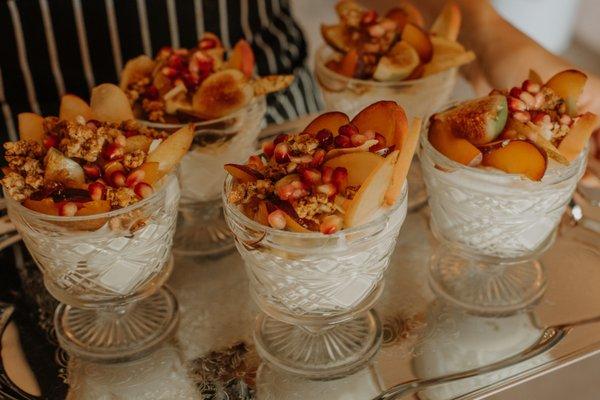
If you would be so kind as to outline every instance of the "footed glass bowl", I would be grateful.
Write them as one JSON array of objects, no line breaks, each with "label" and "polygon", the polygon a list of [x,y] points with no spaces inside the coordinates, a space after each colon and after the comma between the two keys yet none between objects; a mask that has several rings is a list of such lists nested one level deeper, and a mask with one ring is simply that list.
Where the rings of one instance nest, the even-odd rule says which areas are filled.
[{"label": "footed glass bowl", "polygon": [[29,209],[5,195],[9,217],[22,237],[24,242],[43,274],[45,286],[60,303],[55,314],[55,329],[60,343],[69,353],[95,361],[113,362],[134,359],[151,351],[174,331],[178,320],[177,300],[168,289],[162,287],[172,271],[171,251],[179,198],[179,187],[176,174],[163,178],[162,186],[151,196],[123,209],[87,216],[65,217],[42,214]]},{"label": "footed glass bowl", "polygon": [[430,279],[433,289],[443,298],[476,313],[487,314],[509,313],[520,310],[538,300],[543,294],[546,283],[543,268],[537,259],[554,241],[554,234],[563,213],[585,168],[586,150],[568,166],[562,166],[549,159],[548,169],[542,180],[538,182],[516,175],[490,169],[468,167],[451,160],[436,150],[428,141],[428,123],[422,133],[419,153],[423,174],[429,195],[429,203],[431,210],[431,229],[441,245],[431,261]]},{"label": "footed glass bowl", "polygon": [[249,219],[234,205],[227,202],[227,195],[234,181],[230,176],[226,179],[223,199],[226,220],[234,235],[237,248],[245,262],[252,297],[264,313],[257,318],[254,336],[258,352],[266,361],[289,372],[312,378],[322,378],[346,375],[361,366],[377,352],[381,341],[381,325],[372,307],[383,290],[383,274],[387,267],[407,211],[407,186],[405,185],[402,196],[392,208],[384,210],[369,223],[329,235],[318,233],[298,233],[273,229]]},{"label": "footed glass bowl", "polygon": [[[245,107],[225,117],[215,120],[194,123],[195,137],[191,149],[182,159],[179,170],[179,176],[181,187],[181,198],[178,221],[173,250],[176,254],[192,256],[212,256],[221,254],[233,248],[233,238],[223,218],[220,195],[226,174],[223,165],[227,163],[243,163],[256,149],[258,135],[261,129],[266,109],[266,102],[264,96],[254,99]],[[148,127],[172,133],[186,124],[171,124],[140,121]]]}]

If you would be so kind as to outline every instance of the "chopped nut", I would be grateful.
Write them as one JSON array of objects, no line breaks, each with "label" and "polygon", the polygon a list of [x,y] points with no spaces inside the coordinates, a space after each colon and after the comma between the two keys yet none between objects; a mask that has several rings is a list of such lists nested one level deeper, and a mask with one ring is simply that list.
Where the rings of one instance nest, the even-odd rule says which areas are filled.
[{"label": "chopped nut", "polygon": [[127,153],[124,155],[123,164],[126,168],[133,169],[137,168],[143,164],[146,156],[145,152],[141,150],[136,150],[130,153]]},{"label": "chopped nut", "polygon": [[133,189],[125,187],[115,188],[107,187],[106,194],[106,199],[110,201],[112,207],[117,208],[123,208],[136,203],[140,200],[139,199]]},{"label": "chopped nut", "polygon": [[18,173],[14,172],[8,172],[2,179],[2,184],[10,197],[17,201],[22,201],[24,200],[33,194],[35,190],[31,186],[26,183],[26,179]]}]

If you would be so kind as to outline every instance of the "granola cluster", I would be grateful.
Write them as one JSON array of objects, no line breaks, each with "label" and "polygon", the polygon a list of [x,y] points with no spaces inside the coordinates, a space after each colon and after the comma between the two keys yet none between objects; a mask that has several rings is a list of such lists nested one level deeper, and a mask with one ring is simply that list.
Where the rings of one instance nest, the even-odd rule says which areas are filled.
[{"label": "granola cluster", "polygon": [[40,159],[44,153],[42,146],[37,143],[26,141],[20,141],[18,142],[8,142],[4,144],[5,152],[5,158],[8,163],[8,170],[6,170],[2,183],[11,197],[18,201],[22,201],[33,193],[41,188],[44,182],[42,165]]}]

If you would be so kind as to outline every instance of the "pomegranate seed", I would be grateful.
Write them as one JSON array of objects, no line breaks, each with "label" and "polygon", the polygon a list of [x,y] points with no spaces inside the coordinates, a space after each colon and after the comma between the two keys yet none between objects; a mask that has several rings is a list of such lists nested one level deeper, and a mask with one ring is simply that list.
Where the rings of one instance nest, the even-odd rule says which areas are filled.
[{"label": "pomegranate seed", "polygon": [[103,157],[108,160],[115,160],[123,158],[124,154],[124,150],[123,147],[115,143],[111,143],[104,149],[103,153]]},{"label": "pomegranate seed", "polygon": [[151,185],[145,182],[140,182],[135,185],[134,190],[137,196],[144,199],[149,197],[153,194],[154,190]]},{"label": "pomegranate seed", "polygon": [[373,24],[375,25],[371,25],[368,29],[368,32],[371,37],[378,38],[382,37],[386,32],[385,28],[379,24]]},{"label": "pomegranate seed", "polygon": [[325,147],[330,146],[333,142],[333,136],[332,132],[328,129],[323,129],[318,132],[317,133],[315,137],[319,141],[320,145],[320,146]]},{"label": "pomegranate seed", "polygon": [[539,124],[539,123],[543,122],[544,118],[547,114],[543,112],[532,112],[531,115],[531,121],[535,124]]},{"label": "pomegranate seed", "polygon": [[84,170],[86,176],[92,179],[96,179],[100,177],[101,173],[101,171],[98,165],[94,164],[87,164],[83,166],[83,170]]},{"label": "pomegranate seed", "polygon": [[251,155],[248,160],[247,165],[252,168],[257,170],[260,171],[264,168],[264,165],[262,160],[259,156],[255,155]]},{"label": "pomegranate seed", "polygon": [[123,171],[116,171],[110,175],[110,182],[111,180],[113,186],[118,187],[122,187],[126,185],[127,178],[124,173]]},{"label": "pomegranate seed", "polygon": [[375,23],[378,17],[377,12],[374,10],[369,10],[364,12],[361,18],[361,24],[364,25],[369,25]]},{"label": "pomegranate seed", "polygon": [[99,182],[93,182],[88,186],[88,190],[91,198],[93,199],[91,200],[101,200],[103,197],[105,189],[105,185],[103,183]]},{"label": "pomegranate seed", "polygon": [[534,107],[537,109],[541,108],[544,105],[545,101],[545,97],[543,93],[542,92],[538,92],[540,93],[535,94],[534,99],[535,99],[535,103]]},{"label": "pomegranate seed", "polygon": [[175,79],[179,74],[177,70],[171,67],[163,67],[161,71],[163,75],[164,75],[170,79]]},{"label": "pomegranate seed", "polygon": [[283,143],[279,143],[275,146],[274,153],[275,158],[278,163],[284,163],[289,161],[289,147],[287,143],[281,142]]},{"label": "pomegranate seed", "polygon": [[541,89],[540,85],[530,80],[525,80],[522,85],[522,89],[532,94],[534,94],[538,93]]},{"label": "pomegranate seed", "polygon": [[262,146],[262,151],[266,156],[270,158],[274,153],[275,146],[274,142],[270,141],[266,141],[268,142],[263,142],[261,148]]},{"label": "pomegranate seed", "polygon": [[199,41],[198,47],[202,50],[208,50],[217,47],[217,42],[215,39],[211,38],[205,38]]},{"label": "pomegranate seed", "polygon": [[313,186],[311,185],[316,185],[320,183],[321,179],[321,172],[315,169],[309,168],[307,168],[302,170],[301,175],[302,180],[307,184]]},{"label": "pomegranate seed", "polygon": [[133,187],[139,183],[142,182],[145,176],[145,172],[143,169],[139,169],[130,173],[127,177],[125,184],[128,187]]},{"label": "pomegranate seed", "polygon": [[535,100],[534,96],[531,93],[524,91],[520,94],[519,98],[525,103],[525,104],[527,108],[533,108],[535,105]]},{"label": "pomegranate seed", "polygon": [[144,93],[144,96],[150,100],[157,100],[159,97],[159,92],[157,88],[153,85],[148,87],[147,87]]},{"label": "pomegranate seed", "polygon": [[354,135],[359,133],[359,131],[357,127],[351,124],[347,124],[339,127],[338,131],[339,135],[343,135],[348,137],[349,138]]},{"label": "pomegranate seed", "polygon": [[338,192],[343,193],[347,187],[348,179],[348,172],[346,168],[342,167],[337,167],[333,170],[331,181],[337,188]]},{"label": "pomegranate seed", "polygon": [[336,186],[332,183],[326,183],[319,185],[316,187],[316,191],[319,193],[325,194],[327,197],[331,197],[337,194],[337,190]]},{"label": "pomegranate seed", "polygon": [[185,66],[185,61],[182,56],[176,55],[175,54],[170,56],[167,62],[168,66],[177,70],[182,70]]},{"label": "pomegranate seed", "polygon": [[363,135],[361,134],[356,134],[351,137],[351,142],[353,146],[357,147],[365,143],[366,139],[367,138]]},{"label": "pomegranate seed", "polygon": [[508,97],[508,106],[509,110],[514,111],[525,111],[526,107],[525,103],[521,100],[517,98],[513,97]]},{"label": "pomegranate seed", "polygon": [[378,133],[375,133],[375,135],[374,139],[378,141],[378,143],[373,145],[369,149],[370,152],[376,152],[381,150],[387,147],[387,142],[386,138],[382,135]]},{"label": "pomegranate seed", "polygon": [[327,152],[323,149],[318,149],[313,153],[313,158],[311,162],[311,166],[315,167],[319,167],[324,161],[325,156]]},{"label": "pomegranate seed", "polygon": [[43,141],[43,144],[45,148],[49,149],[53,147],[57,147],[59,141],[57,136],[51,135],[49,135],[45,137]]},{"label": "pomegranate seed", "polygon": [[60,216],[65,216],[69,217],[73,216],[77,213],[78,209],[77,204],[73,202],[63,202],[65,203],[60,203],[58,207],[58,211]]},{"label": "pomegranate seed", "polygon": [[140,135],[139,134],[139,132],[131,130],[127,130],[123,132],[124,136],[127,138],[134,136]]},{"label": "pomegranate seed", "polygon": [[560,117],[559,122],[562,124],[566,125],[570,125],[572,121],[572,119],[568,114],[564,114]]},{"label": "pomegranate seed", "polygon": [[342,229],[342,222],[343,222],[341,217],[337,215],[328,215],[321,221],[319,229],[321,233],[328,234],[332,234]]},{"label": "pomegranate seed", "polygon": [[340,134],[334,138],[334,143],[336,147],[341,148],[347,148],[352,147],[352,145],[350,137]]},{"label": "pomegranate seed", "polygon": [[268,218],[269,225],[275,229],[279,229],[281,230],[285,228],[286,226],[286,220],[284,212],[280,210],[275,210],[269,214],[267,220]]},{"label": "pomegranate seed", "polygon": [[280,134],[274,139],[273,143],[276,145],[285,141],[288,139],[289,135],[285,134]]},{"label": "pomegranate seed", "polygon": [[119,135],[115,137],[114,142],[116,144],[119,146],[123,147],[126,145],[127,141],[127,139],[125,135],[119,134]]},{"label": "pomegranate seed", "polygon": [[329,183],[332,181],[333,169],[333,168],[326,166],[324,166],[321,170],[321,175],[323,183]]},{"label": "pomegranate seed", "polygon": [[529,112],[525,111],[518,111],[514,113],[513,116],[516,120],[520,122],[525,123],[529,122],[531,118]]},{"label": "pomegranate seed", "polygon": [[517,87],[514,87],[510,90],[509,95],[515,98],[519,98],[522,92],[522,89]]},{"label": "pomegranate seed", "polygon": [[362,133],[362,135],[364,135],[366,139],[367,140],[371,140],[375,138],[376,134],[376,132],[372,130],[368,130]]}]

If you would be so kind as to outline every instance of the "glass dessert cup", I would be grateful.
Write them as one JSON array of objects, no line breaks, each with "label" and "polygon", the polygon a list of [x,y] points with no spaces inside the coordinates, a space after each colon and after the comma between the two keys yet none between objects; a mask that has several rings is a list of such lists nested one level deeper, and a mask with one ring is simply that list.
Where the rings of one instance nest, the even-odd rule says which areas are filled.
[{"label": "glass dessert cup", "polygon": [[510,314],[529,306],[542,297],[546,284],[544,269],[538,259],[554,242],[556,230],[565,209],[585,168],[587,149],[567,167],[556,164],[553,160],[549,160],[548,168],[542,180],[538,182],[516,175],[490,169],[482,169],[464,166],[451,160],[436,150],[428,141],[428,123],[422,132],[419,153],[424,179],[428,190],[432,233],[440,243],[430,262],[430,284],[439,297],[471,312],[486,315]]},{"label": "glass dessert cup", "polygon": [[254,333],[255,344],[259,353],[264,360],[285,371],[314,379],[323,379],[345,376],[364,365],[377,351],[381,342],[381,325],[376,314],[371,308],[381,294],[383,287],[383,276],[395,246],[396,239],[407,212],[407,184],[395,206],[365,224],[329,235],[318,233],[300,233],[273,229],[249,219],[236,206],[229,203],[226,199],[234,181],[229,175],[225,182],[223,201],[226,219],[234,235],[236,246],[245,262],[252,297],[264,313],[257,317]]},{"label": "glass dessert cup", "polygon": [[[224,163],[244,163],[256,149],[258,136],[266,110],[266,102],[264,96],[252,100],[247,106],[225,117],[215,120],[194,123],[195,139],[190,150],[182,159],[179,169],[179,176],[181,187],[181,199],[173,249],[175,253],[186,256],[213,256],[221,254],[233,248],[233,240],[229,229],[224,221],[220,196],[226,173],[223,168]],[[140,121],[149,127],[172,133],[186,124],[171,124]]]},{"label": "glass dessert cup", "polygon": [[131,360],[147,354],[173,333],[178,321],[178,303],[169,289],[162,287],[172,271],[171,248],[176,221],[179,187],[176,174],[163,178],[162,186],[151,196],[131,206],[105,213],[86,216],[67,217],[42,214],[29,209],[5,195],[9,217],[22,237],[24,242],[43,274],[45,287],[61,304],[57,307],[54,320],[56,333],[61,346],[72,355],[98,362],[117,362]]},{"label": "glass dessert cup", "polygon": [[[365,107],[375,102],[383,100],[390,100],[402,105],[406,112],[409,121],[415,117],[422,117],[424,120],[449,101],[457,79],[458,69],[452,68],[424,78],[405,81],[387,82],[349,78],[333,71],[326,66],[326,62],[335,56],[336,52],[328,46],[324,45],[317,50],[315,58],[315,76],[321,90],[325,104],[327,110],[334,110],[341,111],[352,117]],[[408,181],[411,188],[408,203],[409,210],[414,210],[426,202],[427,194],[420,171],[419,160],[414,157],[408,176]]]}]

